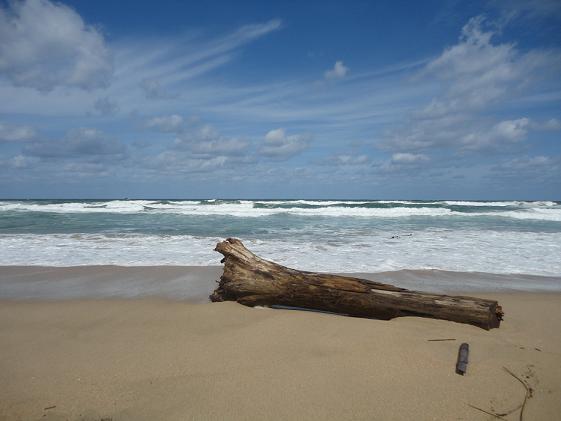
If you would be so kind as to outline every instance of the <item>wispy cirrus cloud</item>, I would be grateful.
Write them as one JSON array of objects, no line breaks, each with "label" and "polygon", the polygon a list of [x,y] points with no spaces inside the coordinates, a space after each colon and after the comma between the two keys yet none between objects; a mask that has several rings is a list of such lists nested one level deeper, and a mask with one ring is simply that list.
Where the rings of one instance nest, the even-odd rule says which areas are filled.
[{"label": "wispy cirrus cloud", "polygon": [[490,5],[497,7],[503,11],[506,19],[510,19],[520,17],[538,18],[551,17],[561,18],[561,3],[556,0],[493,0]]},{"label": "wispy cirrus cloud", "polygon": [[[142,111],[146,113],[166,112],[166,105],[170,110],[209,100],[202,91],[213,84],[194,82],[235,59],[242,49],[258,39],[282,28],[282,23],[278,18],[262,23],[244,25],[228,33],[216,36],[203,31],[167,39],[137,39],[108,43],[96,28],[86,24],[76,12],[67,6],[45,0],[27,0],[15,3],[12,9],[0,11],[0,32],[0,77],[0,96],[5,100],[0,103],[0,113],[34,113],[42,115],[85,115],[93,110],[98,114],[107,116],[114,114],[116,101],[120,112]],[[95,90],[99,99],[92,102],[91,93],[83,90]],[[55,87],[62,88],[64,92],[52,92]]]},{"label": "wispy cirrus cloud", "polygon": [[[465,20],[457,40],[441,39],[439,44],[400,63],[378,60],[332,45],[332,55],[328,62],[309,62],[290,57],[274,69],[264,48],[251,55],[252,43],[274,41],[269,52],[290,55],[295,49],[275,50],[286,37],[274,33],[293,29],[278,19],[213,31],[208,27],[152,38],[140,33],[125,39],[104,38],[103,32],[67,6],[45,0],[10,3],[2,9],[4,22],[21,22],[25,27],[7,40],[0,38],[11,64],[0,69],[0,133],[2,163],[13,172],[44,174],[126,174],[126,178],[203,180],[240,177],[256,185],[263,180],[274,183],[293,175],[319,184],[350,180],[369,186],[383,184],[398,175],[411,182],[419,175],[445,179],[446,175],[466,177],[477,170],[488,175],[511,168],[556,166],[553,137],[561,127],[559,110],[561,54],[557,48],[541,49],[531,44],[516,44],[517,38],[501,31],[508,22],[497,24],[481,16]],[[43,53],[42,37],[58,51],[75,54],[53,65]],[[29,28],[33,19],[18,10],[27,8],[47,11],[45,28]],[[67,47],[66,40],[52,39],[52,22],[73,34],[75,45]],[[25,56],[18,65],[12,49],[23,45],[38,53],[33,60]],[[91,76],[97,62],[100,74]],[[40,137],[30,125],[41,129]],[[250,64],[254,73],[245,72]]]},{"label": "wispy cirrus cloud", "polygon": [[[272,32],[279,30],[282,26],[282,22],[277,18],[264,23],[245,25],[232,32],[221,37],[212,38],[204,37],[188,37],[184,40],[179,39],[155,41],[148,43],[133,43],[121,45],[119,53],[116,57],[116,77],[120,79],[115,89],[119,90],[130,89],[136,85],[142,88],[148,99],[167,99],[174,98],[177,94],[174,86],[200,76],[226,64],[235,58],[237,51],[244,46]],[[139,60],[130,58],[137,56],[141,51],[143,59]]]}]

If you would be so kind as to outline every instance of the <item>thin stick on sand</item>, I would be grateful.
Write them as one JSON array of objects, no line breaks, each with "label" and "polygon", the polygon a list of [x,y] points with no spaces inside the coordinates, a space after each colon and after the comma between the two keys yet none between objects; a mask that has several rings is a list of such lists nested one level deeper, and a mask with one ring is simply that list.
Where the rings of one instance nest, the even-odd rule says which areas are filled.
[{"label": "thin stick on sand", "polygon": [[472,405],[468,403],[468,406],[472,408],[482,412],[486,414],[490,415],[498,419],[504,420],[506,421],[506,419],[504,418],[499,414],[494,413],[483,409],[476,406]]},{"label": "thin stick on sand", "polygon": [[454,341],[457,339],[453,338],[445,338],[441,339],[428,339],[427,341],[435,342],[442,341]]},{"label": "thin stick on sand", "polygon": [[533,391],[533,389],[531,388],[522,380],[506,367],[503,367],[504,370],[522,384],[525,389],[525,395],[524,400],[521,406],[519,421],[523,421],[523,415],[526,403],[528,399],[532,397]]}]

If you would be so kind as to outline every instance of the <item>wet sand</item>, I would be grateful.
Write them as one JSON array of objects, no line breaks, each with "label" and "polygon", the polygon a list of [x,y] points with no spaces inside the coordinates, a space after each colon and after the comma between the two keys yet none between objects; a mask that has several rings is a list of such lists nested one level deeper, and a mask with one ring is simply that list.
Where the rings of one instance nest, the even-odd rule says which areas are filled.
[{"label": "wet sand", "polygon": [[[55,267],[37,266],[0,266],[0,299],[39,299],[130,298],[155,297],[183,300],[199,303],[208,302],[208,296],[214,289],[222,273],[222,266],[129,266],[102,265],[96,266]],[[395,285],[415,290],[440,293],[458,293],[468,291],[491,292],[561,292],[561,277],[524,275],[516,274],[496,274],[473,272],[459,272],[436,270],[401,270],[376,273],[353,273],[348,275]]]}]

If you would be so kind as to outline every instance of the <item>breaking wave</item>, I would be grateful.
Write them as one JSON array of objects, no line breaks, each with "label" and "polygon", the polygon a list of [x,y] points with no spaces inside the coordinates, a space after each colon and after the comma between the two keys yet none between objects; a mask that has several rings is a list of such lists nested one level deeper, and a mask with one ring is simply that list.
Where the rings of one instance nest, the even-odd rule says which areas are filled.
[{"label": "breaking wave", "polygon": [[561,222],[561,205],[555,202],[547,201],[524,202],[520,201],[489,202],[481,201],[337,201],[291,200],[281,201],[217,200],[113,200],[109,201],[0,201],[0,216],[6,212],[88,213],[142,214],[151,213],[161,213],[187,215],[211,215],[250,218],[284,214],[303,216],[330,217],[399,218],[410,217],[485,217],[551,221]]}]

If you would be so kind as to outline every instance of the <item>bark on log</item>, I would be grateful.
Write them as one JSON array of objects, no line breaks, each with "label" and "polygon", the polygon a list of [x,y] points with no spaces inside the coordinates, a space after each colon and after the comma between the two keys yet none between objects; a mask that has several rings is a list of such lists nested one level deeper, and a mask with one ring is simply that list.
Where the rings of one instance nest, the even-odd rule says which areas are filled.
[{"label": "bark on log", "polygon": [[229,238],[217,244],[215,250],[224,255],[224,271],[217,288],[210,296],[212,302],[235,301],[247,306],[285,306],[332,312],[352,316],[387,320],[402,316],[415,316],[442,319],[474,325],[488,330],[499,326],[503,316],[503,312],[497,301],[471,297],[440,295],[413,291],[391,285],[339,275],[308,272],[292,269],[258,257],[248,250],[239,239]]}]

